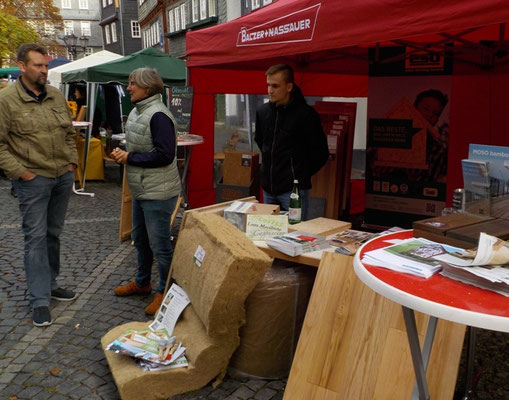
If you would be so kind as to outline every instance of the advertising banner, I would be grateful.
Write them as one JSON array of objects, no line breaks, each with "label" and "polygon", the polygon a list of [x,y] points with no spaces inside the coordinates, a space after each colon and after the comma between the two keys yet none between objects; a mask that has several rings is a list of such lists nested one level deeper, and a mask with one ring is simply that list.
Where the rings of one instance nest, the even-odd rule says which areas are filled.
[{"label": "advertising banner", "polygon": [[365,221],[367,225],[411,227],[413,221],[439,215],[445,205],[449,127],[449,110],[451,83],[449,62],[442,55],[431,52],[427,56],[415,51],[405,54],[405,48],[385,48],[385,62],[373,63],[370,72],[368,103],[368,124],[366,158],[366,208]]}]

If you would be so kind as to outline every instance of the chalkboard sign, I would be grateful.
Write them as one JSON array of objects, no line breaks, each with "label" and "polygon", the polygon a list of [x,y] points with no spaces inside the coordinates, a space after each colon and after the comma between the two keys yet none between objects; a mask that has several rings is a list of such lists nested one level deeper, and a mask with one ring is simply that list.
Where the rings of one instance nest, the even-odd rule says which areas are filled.
[{"label": "chalkboard sign", "polygon": [[179,87],[171,87],[170,89],[169,108],[176,120],[177,124],[177,131],[179,135],[186,135],[190,133],[190,126],[193,95],[193,87],[189,86],[183,86]]}]

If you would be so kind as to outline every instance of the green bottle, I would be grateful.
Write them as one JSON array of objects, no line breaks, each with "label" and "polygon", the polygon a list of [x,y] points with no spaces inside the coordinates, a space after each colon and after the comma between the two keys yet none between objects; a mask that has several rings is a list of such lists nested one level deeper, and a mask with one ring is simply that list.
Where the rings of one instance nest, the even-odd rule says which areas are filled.
[{"label": "green bottle", "polygon": [[289,206],[289,217],[288,219],[290,224],[295,224],[301,222],[302,206],[302,200],[299,192],[298,185],[298,179],[294,179],[294,185],[292,191],[290,195]]}]

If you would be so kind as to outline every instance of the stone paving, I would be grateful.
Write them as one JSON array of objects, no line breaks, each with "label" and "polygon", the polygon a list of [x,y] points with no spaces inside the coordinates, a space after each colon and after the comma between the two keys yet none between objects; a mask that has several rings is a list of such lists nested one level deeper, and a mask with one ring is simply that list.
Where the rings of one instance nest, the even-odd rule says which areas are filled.
[{"label": "stone paving", "polygon": [[[61,238],[61,286],[74,290],[80,295],[74,302],[66,303],[52,302],[50,308],[55,321],[51,326],[44,328],[33,327],[28,303],[23,264],[23,244],[17,200],[10,195],[10,182],[4,178],[0,179],[0,400],[77,399],[117,400],[119,396],[100,345],[100,339],[108,330],[122,323],[148,320],[143,310],[153,296],[115,297],[112,288],[131,279],[136,269],[134,248],[128,242],[118,243],[118,232],[121,189],[118,182],[118,168],[112,164],[106,167],[106,182],[88,182],[86,190],[95,193],[95,197],[72,195],[65,228]],[[481,330],[476,370],[481,372],[477,388],[478,399],[509,399],[509,335]],[[249,400],[282,400],[286,380],[267,380],[227,377],[216,389],[209,385],[197,391],[173,397],[172,400],[207,399]],[[157,281],[157,272],[152,277]]]}]

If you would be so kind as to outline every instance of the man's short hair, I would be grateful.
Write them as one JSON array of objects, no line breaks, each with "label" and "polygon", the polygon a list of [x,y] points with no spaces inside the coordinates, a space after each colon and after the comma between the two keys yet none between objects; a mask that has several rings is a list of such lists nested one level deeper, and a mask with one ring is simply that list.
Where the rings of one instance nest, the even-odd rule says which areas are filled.
[{"label": "man's short hair", "polygon": [[294,73],[292,67],[286,64],[276,64],[268,68],[265,74],[268,76],[271,75],[281,72],[286,83],[294,83]]},{"label": "man's short hair", "polygon": [[164,90],[164,84],[158,72],[155,68],[143,67],[144,68],[139,68],[131,72],[129,76],[129,81],[134,83],[143,88],[149,88],[149,97],[157,93],[163,94]]},{"label": "man's short hair", "polygon": [[424,98],[430,97],[435,99],[438,100],[443,108],[447,105],[448,101],[448,97],[440,91],[435,89],[429,89],[418,94],[414,102],[414,107],[417,107],[421,102]]},{"label": "man's short hair", "polygon": [[18,50],[17,55],[17,61],[27,63],[29,59],[28,54],[30,51],[34,51],[39,53],[45,56],[47,53],[45,49],[45,48],[38,44],[34,43],[24,43],[26,44],[22,44]]}]

